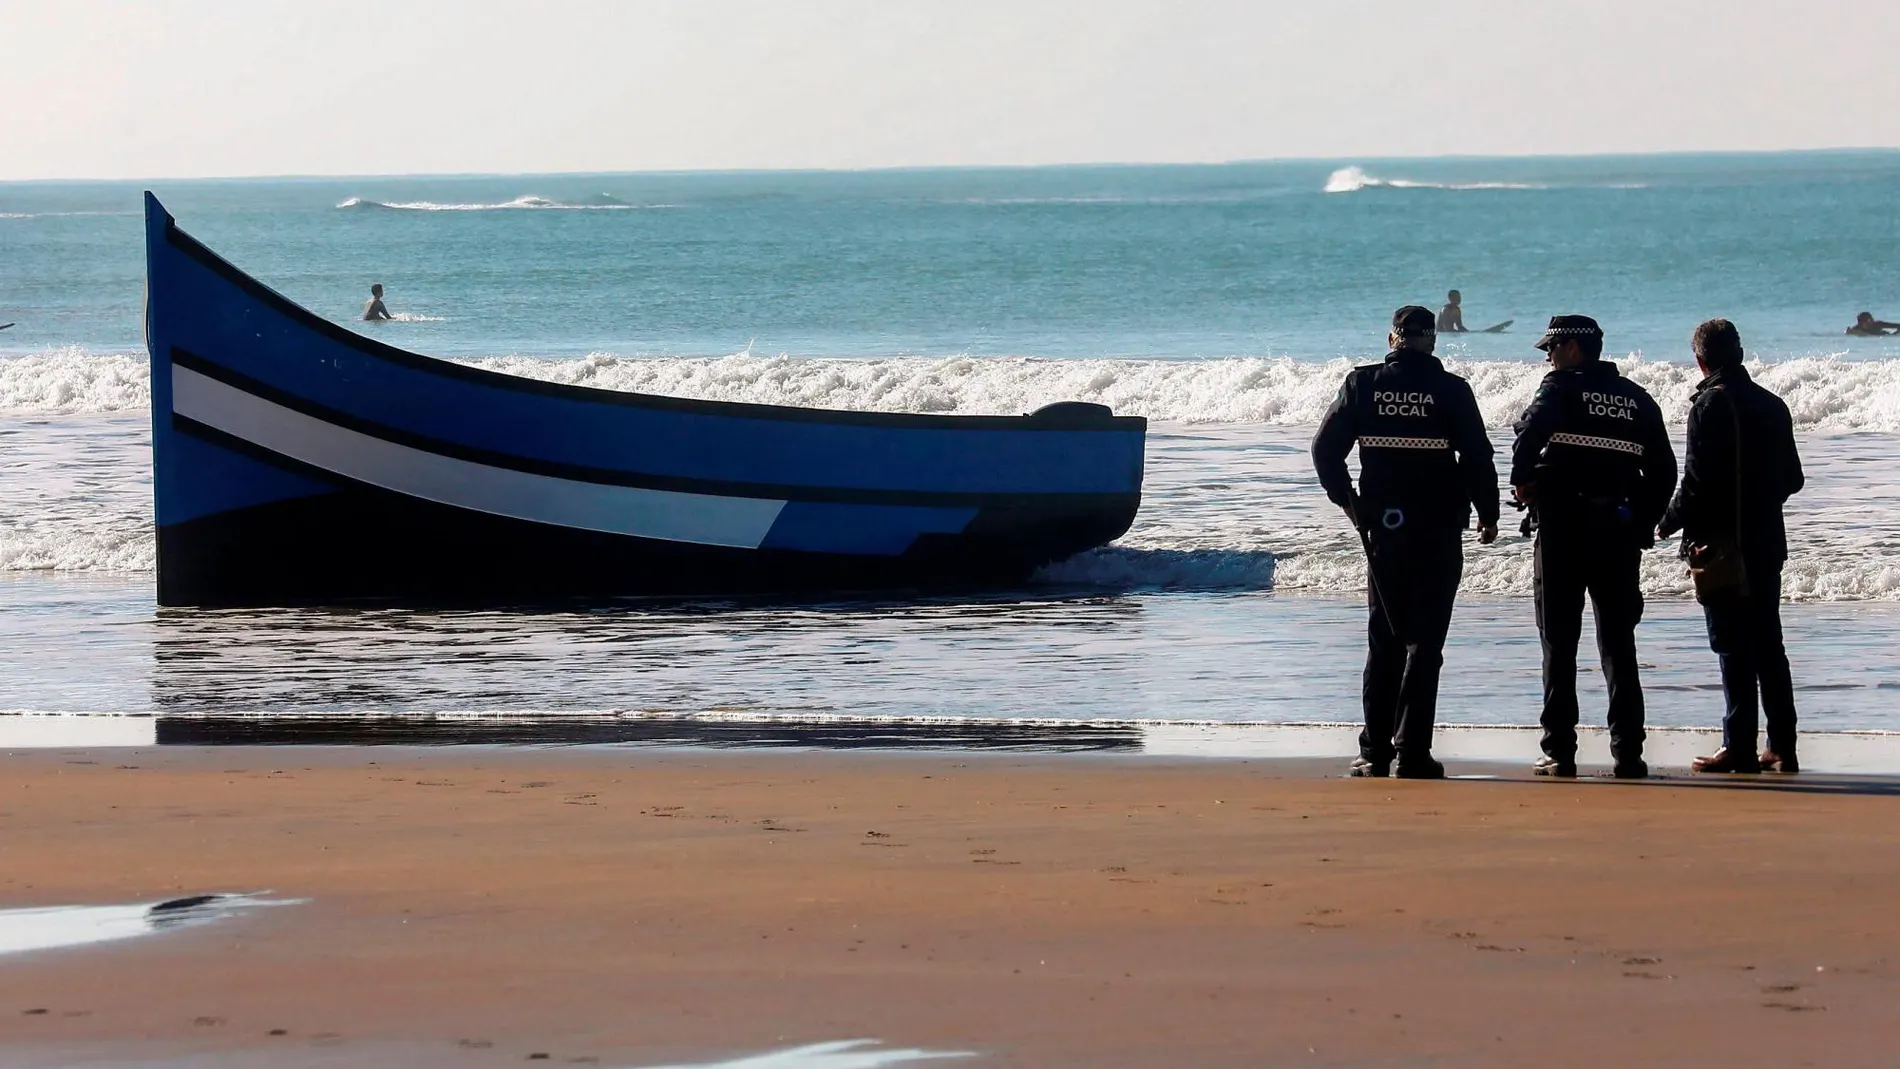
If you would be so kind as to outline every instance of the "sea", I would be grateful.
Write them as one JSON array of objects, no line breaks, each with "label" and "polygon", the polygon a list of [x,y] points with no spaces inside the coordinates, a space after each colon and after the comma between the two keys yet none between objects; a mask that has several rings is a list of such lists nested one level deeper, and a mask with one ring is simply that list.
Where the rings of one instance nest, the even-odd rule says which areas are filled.
[{"label": "sea", "polygon": [[[1755,375],[1793,410],[1809,487],[1791,502],[1786,621],[1805,728],[1835,733],[1900,730],[1900,339],[1844,336],[1858,311],[1900,320],[1900,151],[1744,155],[1324,161],[1003,169],[0,183],[0,324],[0,454],[0,707],[16,721],[79,714],[167,721],[491,723],[540,718],[627,723],[786,724],[920,725],[992,726],[1161,725],[1216,727],[1355,720],[1367,598],[1357,537],[1318,492],[1305,449],[1347,368],[1379,357],[1392,309],[1462,291],[1467,326],[1506,329],[1441,339],[1440,354],[1471,382],[1500,451],[1545,369],[1531,345],[1550,314],[1586,312],[1605,324],[1608,356],[1655,394],[1678,435],[1697,376],[1687,345],[1695,323],[1720,314],[1739,324]],[[1023,588],[958,598],[827,603],[639,602],[561,611],[436,612],[376,607],[250,611],[159,609],[154,600],[140,191],[155,190],[184,228],[272,287],[322,315],[404,348],[532,378],[690,397],[884,411],[1017,414],[1055,400],[1090,400],[1151,419],[1146,494],[1135,527],[1116,544],[1049,567]],[[1509,529],[1495,547],[1471,545],[1444,677],[1441,721],[1469,725],[1534,725],[1540,687],[1528,541]],[[1648,615],[1639,636],[1652,724],[1707,728],[1721,713],[1715,666],[1674,545],[1644,559]],[[358,322],[371,283],[383,283],[394,322]],[[1601,675],[1582,670],[1586,723],[1602,715]]]}]

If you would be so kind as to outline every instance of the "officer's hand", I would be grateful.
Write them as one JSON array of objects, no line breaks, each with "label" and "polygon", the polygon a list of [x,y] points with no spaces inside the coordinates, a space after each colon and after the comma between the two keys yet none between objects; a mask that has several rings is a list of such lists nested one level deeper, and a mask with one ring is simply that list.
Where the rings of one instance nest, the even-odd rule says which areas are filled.
[{"label": "officer's hand", "polygon": [[1513,498],[1522,505],[1530,505],[1535,503],[1536,493],[1537,488],[1535,483],[1521,485],[1513,485]]},{"label": "officer's hand", "polygon": [[1498,527],[1496,523],[1487,524],[1480,522],[1477,527],[1482,545],[1492,545],[1498,537]]}]

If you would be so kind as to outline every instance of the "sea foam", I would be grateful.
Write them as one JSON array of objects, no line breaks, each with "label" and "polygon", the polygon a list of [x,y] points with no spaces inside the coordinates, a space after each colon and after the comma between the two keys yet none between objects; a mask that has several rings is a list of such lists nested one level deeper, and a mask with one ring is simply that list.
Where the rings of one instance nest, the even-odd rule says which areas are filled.
[{"label": "sea foam", "polygon": [[[1356,540],[1312,484],[1306,430],[1330,403],[1347,360],[1315,365],[1279,359],[1146,361],[979,358],[806,359],[742,355],[713,358],[488,358],[468,362],[491,370],[580,385],[734,401],[890,411],[1010,413],[1071,397],[1152,417],[1144,505],[1133,529],[1117,543],[1044,569],[1035,586],[1065,594],[1132,591],[1239,592],[1270,590],[1354,596],[1364,588],[1363,554]],[[0,360],[0,404],[17,428],[0,481],[0,572],[151,573],[153,562],[145,357],[68,349]],[[1809,488],[1790,505],[1791,558],[1784,577],[1789,599],[1821,602],[1900,601],[1900,564],[1891,549],[1900,533],[1900,497],[1886,434],[1900,430],[1900,363],[1808,358],[1757,366],[1758,377],[1787,398],[1802,430]],[[1528,363],[1476,362],[1452,365],[1471,379],[1500,449],[1508,443],[1508,424],[1534,391],[1542,369]],[[1500,543],[1468,554],[1463,589],[1470,596],[1525,597],[1531,590],[1533,565],[1529,541],[1509,531]],[[1696,375],[1685,366],[1639,360],[1628,365],[1678,424]],[[1644,555],[1642,587],[1651,598],[1686,598],[1689,583],[1670,546]]]},{"label": "sea foam", "polygon": [[112,413],[147,409],[150,403],[148,358],[143,354],[99,354],[75,346],[48,350],[37,354],[0,358],[0,412],[20,414]]},{"label": "sea foam", "polygon": [[[742,354],[720,357],[627,357],[596,354],[581,358],[491,357],[461,361],[505,374],[596,388],[724,401],[870,411],[963,414],[1020,414],[1057,400],[1085,400],[1159,421],[1300,426],[1316,424],[1335,396],[1341,377],[1356,361],[1301,362],[1287,358],[1242,357],[1199,360],[1052,359],[1009,357],[814,358]],[[1900,360],[1853,361],[1825,355],[1751,364],[1755,377],[1786,400],[1799,430],[1900,432]],[[99,353],[71,347],[0,359],[0,411],[47,414],[111,413],[141,409],[149,404],[147,361],[143,354]],[[1469,379],[1488,426],[1506,429],[1529,402],[1547,369],[1529,362],[1447,360],[1447,367]],[[1626,374],[1654,394],[1671,424],[1680,426],[1700,375],[1692,365],[1634,358],[1619,362]]]}]

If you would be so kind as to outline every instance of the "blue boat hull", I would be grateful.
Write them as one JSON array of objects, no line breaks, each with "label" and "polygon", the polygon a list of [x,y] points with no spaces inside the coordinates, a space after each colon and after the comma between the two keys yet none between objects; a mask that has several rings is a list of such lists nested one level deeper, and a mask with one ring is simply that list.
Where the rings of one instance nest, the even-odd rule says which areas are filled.
[{"label": "blue boat hull", "polygon": [[861,592],[1008,585],[1048,563],[1112,540],[1127,530],[1139,505],[1146,422],[1090,406],[1060,406],[1024,417],[961,417],[844,412],[707,402],[573,387],[502,375],[398,350],[319,318],[256,282],[191,238],[147,195],[147,334],[151,355],[159,603],[167,605],[261,605],[389,599],[457,604],[632,596]]}]

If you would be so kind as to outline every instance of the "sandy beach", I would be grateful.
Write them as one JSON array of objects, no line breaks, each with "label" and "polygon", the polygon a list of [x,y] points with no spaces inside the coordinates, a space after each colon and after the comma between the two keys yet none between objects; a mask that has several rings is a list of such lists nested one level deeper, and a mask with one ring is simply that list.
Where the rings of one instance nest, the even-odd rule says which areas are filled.
[{"label": "sandy beach", "polygon": [[687,1065],[835,1040],[877,1039],[897,1048],[974,1052],[982,1066],[1815,1065],[1890,1065],[1900,1034],[1893,892],[1900,879],[1891,783],[1840,778],[1730,786],[1682,777],[1642,784],[1502,780],[1429,783],[1341,781],[1335,762],[1200,762],[1118,758],[612,750],[176,748],[12,753],[0,778],[0,908],[140,902],[214,891],[263,891],[308,902],[112,944],[0,957],[0,1062],[9,1065]]}]

